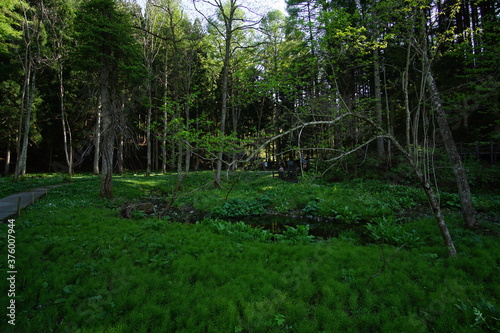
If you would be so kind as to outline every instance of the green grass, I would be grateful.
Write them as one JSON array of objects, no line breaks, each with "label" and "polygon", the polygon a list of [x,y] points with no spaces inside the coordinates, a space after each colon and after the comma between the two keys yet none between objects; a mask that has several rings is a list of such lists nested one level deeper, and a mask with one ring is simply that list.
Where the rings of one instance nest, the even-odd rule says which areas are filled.
[{"label": "green grass", "polygon": [[14,182],[12,177],[0,177],[0,198],[16,193],[28,190],[34,188],[58,184],[62,183],[66,180],[65,175],[61,174],[31,174],[33,175],[28,175],[22,179],[21,179],[16,182]]},{"label": "green grass", "polygon": [[[255,200],[267,196],[267,210],[300,213],[309,204],[317,202],[317,215],[342,214],[353,223],[373,220],[382,216],[395,216],[405,231],[415,230],[422,241],[415,246],[402,248],[394,254],[398,245],[353,242],[357,235],[346,233],[342,237],[307,243],[276,241],[256,236],[242,237],[246,229],[240,226],[236,232],[225,224],[216,229],[210,223],[184,224],[150,218],[126,219],[119,217],[119,203],[141,197],[169,193],[174,185],[174,175],[146,177],[130,175],[114,179],[115,200],[104,200],[98,197],[98,178],[88,177],[87,181],[76,181],[50,191],[48,195],[25,211],[16,221],[16,328],[9,326],[4,315],[0,322],[0,332],[353,332],[498,332],[500,328],[498,312],[500,289],[498,228],[490,222],[484,232],[463,231],[460,215],[450,207],[446,215],[459,252],[458,258],[448,258],[432,216],[400,221],[399,210],[421,208],[425,199],[417,189],[374,182],[353,182],[330,185],[285,183],[261,173],[234,174],[232,179],[241,178],[230,193],[207,186],[175,201],[177,208],[187,206],[208,212],[224,204],[225,198]],[[184,192],[190,192],[210,181],[212,173],[192,173],[185,181]],[[1,270],[6,278],[6,225],[2,224],[0,241]],[[499,196],[490,195],[484,198],[493,218],[500,208],[492,204]],[[6,279],[2,277],[0,285],[3,294],[8,289]],[[8,299],[1,297],[0,307],[6,309]]]}]

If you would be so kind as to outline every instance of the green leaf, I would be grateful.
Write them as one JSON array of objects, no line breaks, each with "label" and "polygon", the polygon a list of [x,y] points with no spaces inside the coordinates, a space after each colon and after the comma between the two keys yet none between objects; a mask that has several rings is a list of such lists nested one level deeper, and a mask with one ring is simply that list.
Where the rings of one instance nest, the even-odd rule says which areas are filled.
[{"label": "green leaf", "polygon": [[66,285],[63,289],[64,292],[70,294],[74,293],[75,289],[76,291],[76,286],[74,285]]}]

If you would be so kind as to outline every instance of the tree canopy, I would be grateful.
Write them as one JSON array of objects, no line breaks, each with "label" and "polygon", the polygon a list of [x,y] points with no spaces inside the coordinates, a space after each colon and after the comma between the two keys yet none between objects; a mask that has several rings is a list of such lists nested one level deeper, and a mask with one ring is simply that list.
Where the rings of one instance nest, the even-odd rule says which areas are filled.
[{"label": "tree canopy", "polygon": [[[22,2],[3,0],[0,12],[1,120],[0,150],[8,174],[9,166],[22,161],[23,145],[37,149],[25,149],[27,170],[51,171],[92,170],[98,174],[101,157],[108,153],[111,173],[126,169],[175,170],[181,175],[193,169],[217,167],[216,183],[220,182],[220,169],[263,159],[276,162],[306,157],[327,163],[369,141],[368,149],[381,164],[390,165],[398,156],[391,141],[381,138],[379,129],[394,137],[422,166],[427,164],[419,152],[442,145],[444,140],[439,134],[426,73],[431,71],[454,141],[498,141],[500,130],[499,89],[499,4],[493,0],[440,1],[355,1],[287,0],[287,13],[276,11],[258,15],[251,0],[194,0],[198,14],[188,17],[180,0],[147,0],[143,9],[135,1],[112,0],[59,0]],[[378,129],[358,118],[343,117],[341,122],[331,122],[348,112],[373,120]]]}]

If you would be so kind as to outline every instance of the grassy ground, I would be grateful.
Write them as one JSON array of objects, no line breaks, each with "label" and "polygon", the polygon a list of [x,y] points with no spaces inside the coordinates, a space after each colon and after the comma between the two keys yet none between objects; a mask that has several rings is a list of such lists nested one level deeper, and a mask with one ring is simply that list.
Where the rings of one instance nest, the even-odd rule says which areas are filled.
[{"label": "grassy ground", "polygon": [[10,177],[0,177],[0,198],[16,193],[24,191],[29,189],[63,183],[67,177],[61,174],[37,174],[35,175],[30,175],[21,180],[17,182],[13,182]]},{"label": "grassy ground", "polygon": [[[126,219],[120,216],[120,207],[125,203],[157,200],[171,191],[174,185],[174,176],[155,175],[148,178],[141,175],[118,177],[114,181],[116,199],[105,200],[98,198],[98,179],[90,176],[77,178],[74,182],[53,190],[16,219],[16,327],[9,326],[5,314],[0,322],[1,332],[356,332],[498,332],[500,328],[499,301],[500,289],[498,229],[497,223],[500,216],[499,196],[491,194],[475,198],[483,226],[477,233],[463,230],[455,196],[443,193],[442,200],[459,254],[457,258],[448,258],[432,216],[428,216],[425,198],[418,188],[360,181],[335,184],[282,182],[263,173],[233,174],[225,190],[204,186],[212,178],[212,173],[196,173],[187,178],[183,191],[191,195],[178,198],[174,207],[181,212],[201,211],[213,215],[199,224],[177,223],[167,216],[161,219],[139,212]],[[291,233],[286,237],[268,237],[265,231],[246,228],[223,222],[224,216],[236,216],[242,207],[252,207],[245,214],[261,214],[261,208],[269,212],[311,215],[334,218],[333,223],[349,223],[366,231],[367,239],[353,231],[347,231],[335,238],[311,241],[301,233]],[[6,277],[7,225],[1,225],[1,270]],[[0,278],[0,290],[9,290],[6,278]],[[1,308],[6,309],[8,300],[2,296]]]}]

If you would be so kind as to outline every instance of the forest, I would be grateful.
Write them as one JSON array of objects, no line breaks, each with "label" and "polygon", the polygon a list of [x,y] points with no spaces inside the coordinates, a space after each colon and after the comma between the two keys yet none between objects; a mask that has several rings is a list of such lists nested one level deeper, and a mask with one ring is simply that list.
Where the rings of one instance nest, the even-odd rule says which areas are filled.
[{"label": "forest", "polygon": [[[58,185],[8,224],[1,223],[0,251],[7,249],[7,233],[15,233],[19,250],[17,292],[17,324],[27,332],[439,332],[500,332],[498,261],[500,225],[500,2],[493,0],[286,0],[286,12],[268,9],[264,0],[0,0],[0,159],[1,163],[0,198],[31,188]],[[0,323],[3,332],[16,328],[4,318]],[[9,290],[4,277],[0,287]]]},{"label": "forest", "polygon": [[266,160],[270,163],[305,158],[317,161],[321,172],[355,151],[358,158],[368,155],[389,169],[403,153],[425,166],[432,150],[459,143],[492,143],[498,152],[499,129],[499,4],[495,1],[308,1],[288,0],[286,14],[279,10],[257,15],[260,3],[240,0],[195,0],[192,5],[199,10],[194,18],[187,16],[180,0],[147,1],[143,9],[136,2],[103,0],[87,1],[27,1],[2,0],[0,40],[1,91],[0,112],[2,125],[0,149],[5,175],[13,174],[16,180],[29,172],[66,172],[83,171],[106,175],[132,170],[187,172],[200,169],[216,169],[215,183],[220,182],[221,169],[242,167],[257,168]]}]

